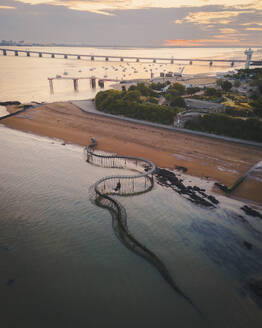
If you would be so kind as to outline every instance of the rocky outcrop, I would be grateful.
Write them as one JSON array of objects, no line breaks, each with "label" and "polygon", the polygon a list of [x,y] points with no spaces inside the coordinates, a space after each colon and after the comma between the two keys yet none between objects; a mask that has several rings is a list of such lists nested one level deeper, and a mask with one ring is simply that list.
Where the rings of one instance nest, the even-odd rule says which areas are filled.
[{"label": "rocky outcrop", "polygon": [[206,194],[205,189],[202,189],[197,186],[186,186],[183,184],[183,180],[178,178],[175,173],[170,171],[166,169],[157,168],[155,175],[158,184],[165,187],[170,188],[194,203],[200,205],[207,207],[215,207],[219,202],[214,196]]},{"label": "rocky outcrop", "polygon": [[258,218],[262,219],[262,214],[257,211],[246,205],[245,205],[242,207],[241,208],[246,214],[254,217],[258,217]]}]

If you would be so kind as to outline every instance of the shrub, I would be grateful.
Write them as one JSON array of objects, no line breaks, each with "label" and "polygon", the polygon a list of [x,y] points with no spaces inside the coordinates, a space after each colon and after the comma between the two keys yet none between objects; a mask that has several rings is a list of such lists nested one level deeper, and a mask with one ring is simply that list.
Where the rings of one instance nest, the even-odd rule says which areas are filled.
[{"label": "shrub", "polygon": [[209,114],[202,117],[197,117],[185,123],[185,127],[189,129],[202,131],[216,134],[221,135],[243,139],[251,140],[259,142],[262,142],[262,123],[260,120],[252,118],[246,120],[238,119],[226,116],[222,114]]}]

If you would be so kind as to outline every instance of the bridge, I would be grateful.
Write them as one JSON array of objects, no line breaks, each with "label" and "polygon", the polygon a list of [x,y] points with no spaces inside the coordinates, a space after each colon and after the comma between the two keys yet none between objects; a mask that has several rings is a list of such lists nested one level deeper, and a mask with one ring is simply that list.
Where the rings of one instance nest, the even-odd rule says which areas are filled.
[{"label": "bridge", "polygon": [[88,59],[94,61],[97,59],[103,59],[107,61],[113,60],[122,62],[127,61],[132,61],[139,62],[141,61],[146,62],[159,63],[157,64],[169,63],[173,64],[180,61],[187,62],[191,65],[195,62],[207,62],[211,67],[215,63],[221,62],[222,63],[229,63],[233,67],[235,63],[245,63],[247,69],[247,64],[255,65],[257,61],[251,61],[252,50],[245,50],[247,51],[251,51],[251,56],[245,52],[245,55],[247,55],[247,60],[235,59],[218,59],[186,58],[179,58],[153,57],[127,56],[105,55],[79,54],[69,53],[59,53],[42,51],[28,50],[14,49],[0,48],[0,50],[4,56],[6,56],[11,53],[15,56],[19,56],[19,54],[26,54],[27,58],[32,55],[40,57],[47,56],[51,58],[61,58],[61,57],[65,59],[72,58],[80,60],[83,59]]}]

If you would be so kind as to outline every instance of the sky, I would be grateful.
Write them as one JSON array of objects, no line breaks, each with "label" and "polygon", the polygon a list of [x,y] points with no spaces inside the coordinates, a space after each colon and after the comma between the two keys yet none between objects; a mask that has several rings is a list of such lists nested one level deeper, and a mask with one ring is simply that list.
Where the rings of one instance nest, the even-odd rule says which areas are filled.
[{"label": "sky", "polygon": [[262,46],[262,0],[149,0],[6,0],[0,0],[0,40],[10,40],[46,43],[83,43],[91,45],[118,46],[155,46],[222,47],[226,46],[255,47]]}]

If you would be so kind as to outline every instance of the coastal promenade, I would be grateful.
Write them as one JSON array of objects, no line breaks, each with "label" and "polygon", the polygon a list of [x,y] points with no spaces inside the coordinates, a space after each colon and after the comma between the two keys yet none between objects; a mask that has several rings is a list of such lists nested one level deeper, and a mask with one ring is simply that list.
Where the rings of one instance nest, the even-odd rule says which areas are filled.
[{"label": "coastal promenade", "polygon": [[131,118],[109,114],[96,110],[93,100],[78,100],[76,101],[71,101],[71,103],[78,107],[85,112],[92,114],[111,118],[119,120],[123,120],[129,122],[154,127],[163,129],[173,131],[185,133],[193,135],[206,137],[230,142],[262,148],[262,143],[251,141],[240,139],[229,137],[216,135],[208,133],[197,131],[181,128],[177,128],[173,126],[164,125],[164,124],[150,122],[142,120],[139,120]]},{"label": "coastal promenade", "polygon": [[[95,136],[99,142],[99,149],[105,152],[122,156],[130,156],[146,158],[154,163],[159,167],[173,169],[177,166],[186,167],[189,181],[197,177],[203,178],[211,187],[212,181],[217,181],[225,185],[231,185],[262,159],[262,148],[257,146],[223,140],[219,138],[202,136],[198,133],[176,130],[171,127],[162,126],[140,121],[134,122],[130,119],[122,119],[118,117],[112,117],[92,112],[87,113],[74,104],[67,102],[42,104],[36,108],[28,108],[25,112],[3,119],[1,123],[10,128],[61,140],[62,144],[71,143],[86,146],[90,136]],[[257,170],[256,176],[248,177],[233,193],[230,197],[236,197],[253,201],[261,204],[262,200],[261,187],[261,173]],[[7,110],[11,113],[19,109],[15,106],[8,106]],[[89,106],[94,108],[94,104],[89,100]]]}]

